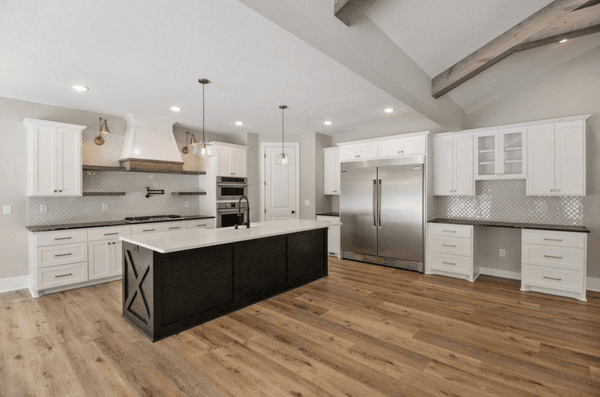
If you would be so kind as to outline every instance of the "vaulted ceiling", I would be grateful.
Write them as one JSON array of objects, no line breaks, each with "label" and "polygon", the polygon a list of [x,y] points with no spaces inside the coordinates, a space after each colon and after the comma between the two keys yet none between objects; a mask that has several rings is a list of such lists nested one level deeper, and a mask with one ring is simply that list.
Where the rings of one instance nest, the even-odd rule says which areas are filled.
[{"label": "vaulted ceiling", "polygon": [[[222,133],[245,131],[271,133],[280,131],[279,105],[287,104],[286,132],[298,134],[315,131],[336,135],[394,129],[405,132],[414,126],[446,130],[460,129],[467,113],[521,84],[529,77],[552,69],[600,45],[598,33],[563,44],[539,48],[514,55],[438,99],[430,97],[431,79],[497,36],[549,4],[552,0],[457,0],[449,1],[378,0],[349,28],[334,17],[334,0],[280,0],[273,2],[258,0],[177,0],[169,1],[65,0],[58,3],[39,0],[0,0],[0,96],[121,116],[129,113],[159,116],[190,127],[201,127],[201,88],[196,79],[203,77],[213,81],[206,89],[206,130]],[[90,90],[81,94],[71,89],[73,83],[88,86]],[[169,109],[176,104],[185,110],[177,114]],[[389,115],[382,111],[387,106],[397,110]],[[326,119],[334,121],[330,127],[322,125]],[[245,121],[241,128],[233,124],[239,120]]]}]

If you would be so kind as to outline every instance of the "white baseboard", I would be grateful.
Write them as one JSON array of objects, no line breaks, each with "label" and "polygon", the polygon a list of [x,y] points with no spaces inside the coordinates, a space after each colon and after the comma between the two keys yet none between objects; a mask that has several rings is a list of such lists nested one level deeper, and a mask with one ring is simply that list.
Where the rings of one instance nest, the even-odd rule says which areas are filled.
[{"label": "white baseboard", "polygon": [[21,276],[9,278],[0,279],[0,293],[13,291],[16,290],[28,288],[30,279],[29,275],[24,275],[26,276]]},{"label": "white baseboard", "polygon": [[520,272],[516,272],[497,269],[491,268],[486,268],[480,267],[479,269],[479,273],[485,275],[504,278],[519,280],[521,280],[521,274]]},{"label": "white baseboard", "polygon": [[600,278],[592,277],[587,277],[587,283],[586,288],[589,292],[590,291],[600,292]]}]

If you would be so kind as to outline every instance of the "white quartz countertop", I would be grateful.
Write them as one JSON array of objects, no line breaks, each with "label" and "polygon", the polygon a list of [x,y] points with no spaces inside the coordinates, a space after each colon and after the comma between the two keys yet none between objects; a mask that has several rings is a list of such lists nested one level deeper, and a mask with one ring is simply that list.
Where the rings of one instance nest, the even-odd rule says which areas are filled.
[{"label": "white quartz countertop", "polygon": [[119,237],[121,240],[153,250],[160,253],[167,253],[212,246],[293,233],[306,231],[341,225],[341,222],[330,222],[296,219],[281,220],[251,223],[251,227],[240,226],[237,230],[232,227],[213,229],[192,229],[144,234],[137,234]]}]

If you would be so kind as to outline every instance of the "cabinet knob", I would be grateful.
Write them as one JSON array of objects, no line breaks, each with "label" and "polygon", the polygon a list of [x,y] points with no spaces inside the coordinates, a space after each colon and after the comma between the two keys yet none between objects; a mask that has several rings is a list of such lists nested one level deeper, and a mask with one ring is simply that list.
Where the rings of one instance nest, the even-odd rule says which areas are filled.
[{"label": "cabinet knob", "polygon": [[293,210],[290,212],[293,214],[295,214],[295,211]]},{"label": "cabinet knob", "polygon": [[551,192],[554,192],[556,190],[554,189],[550,189]]},{"label": "cabinet knob", "polygon": [[54,190],[54,192],[59,192],[56,190]]}]

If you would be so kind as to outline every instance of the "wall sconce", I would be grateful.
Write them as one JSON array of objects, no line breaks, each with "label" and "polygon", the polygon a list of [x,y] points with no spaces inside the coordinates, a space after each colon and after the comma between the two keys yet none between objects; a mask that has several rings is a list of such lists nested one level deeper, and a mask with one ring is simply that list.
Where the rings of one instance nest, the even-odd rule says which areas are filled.
[{"label": "wall sconce", "polygon": [[99,123],[100,127],[99,130],[99,134],[94,140],[95,144],[99,145],[103,145],[105,142],[104,137],[103,139],[102,134],[110,134],[110,131],[107,124],[107,120],[100,117],[99,119]]},{"label": "wall sconce", "polygon": [[188,135],[192,135],[189,145],[190,147],[191,145],[194,149],[197,144],[197,142],[194,135],[186,131],[186,138],[185,140],[186,144],[181,150],[181,151],[183,154],[187,154],[191,151],[190,150],[187,143],[187,139]]}]

